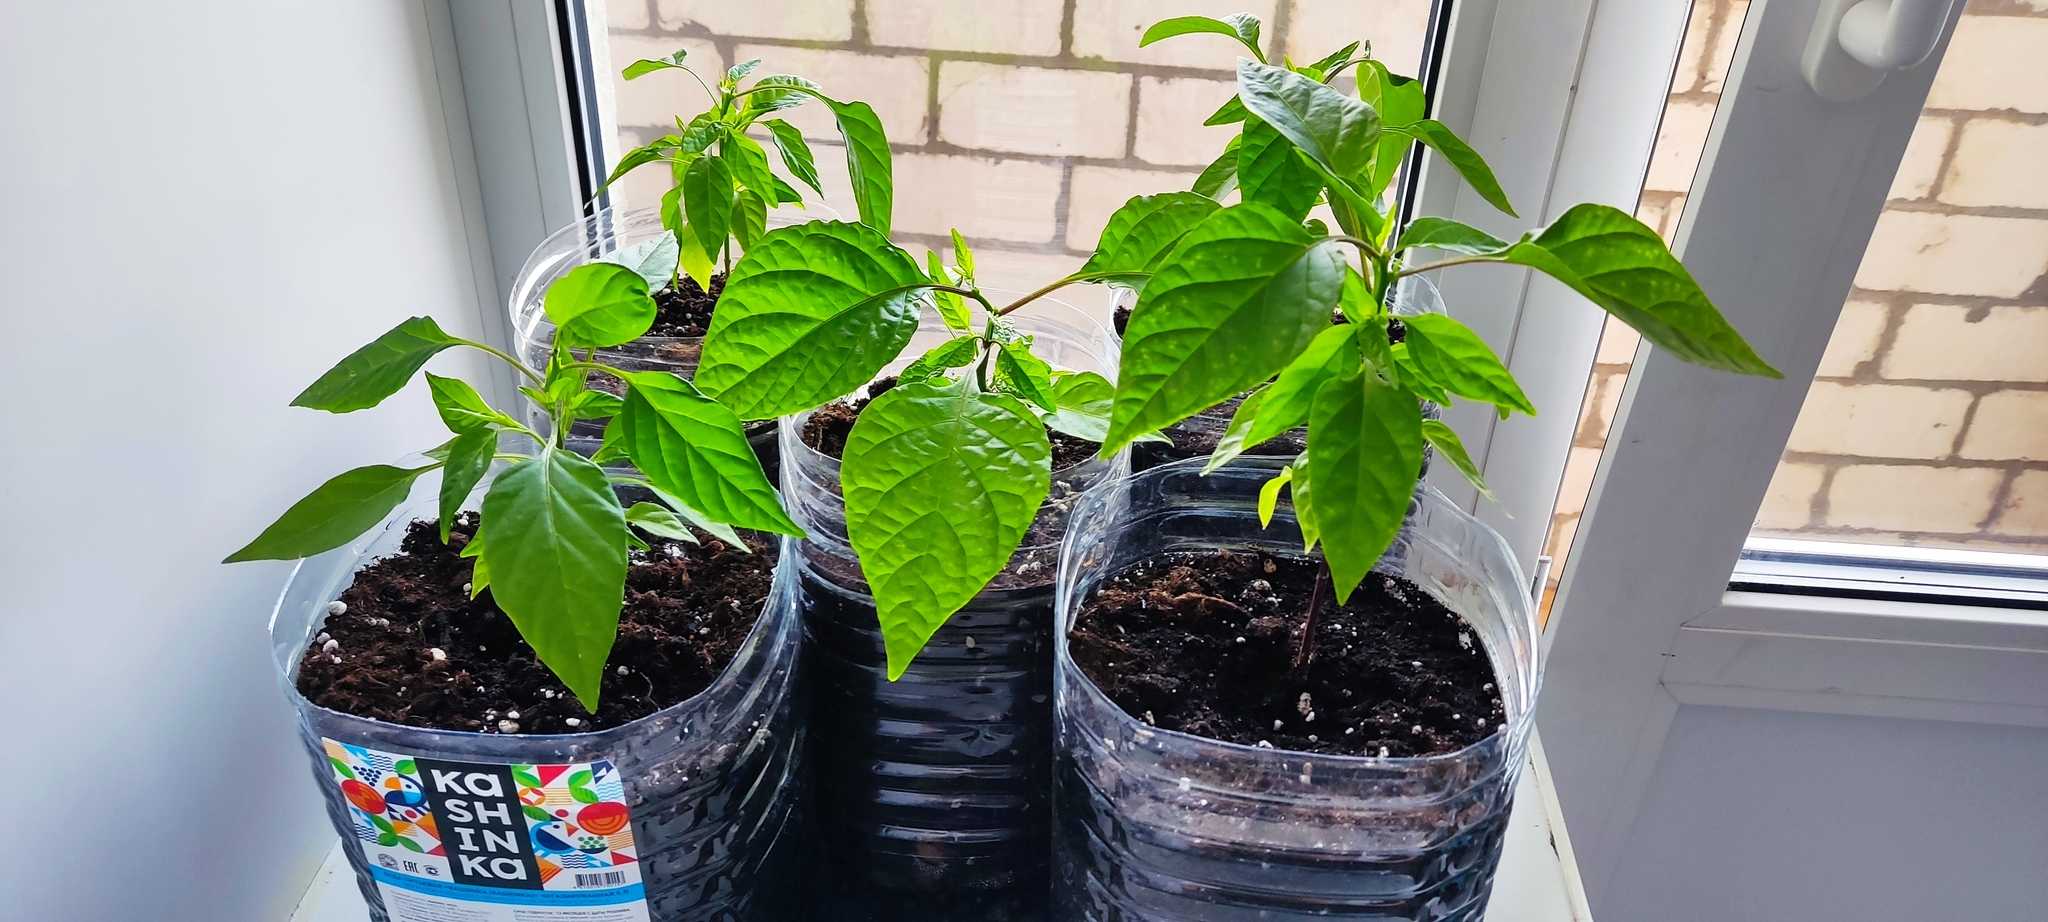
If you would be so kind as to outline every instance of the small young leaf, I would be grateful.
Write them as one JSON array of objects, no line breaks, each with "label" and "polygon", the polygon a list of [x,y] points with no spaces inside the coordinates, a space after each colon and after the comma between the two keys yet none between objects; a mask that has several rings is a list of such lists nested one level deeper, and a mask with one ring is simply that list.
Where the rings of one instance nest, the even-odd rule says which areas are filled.
[{"label": "small young leaf", "polygon": [[1415,141],[1411,136],[1384,130],[1389,127],[1411,124],[1426,117],[1428,102],[1422,83],[1410,78],[1393,74],[1382,61],[1368,59],[1361,64],[1357,85],[1359,97],[1379,114],[1383,130],[1376,147],[1367,197],[1376,201],[1395,177],[1407,152]]},{"label": "small young leaf", "polygon": [[1262,527],[1270,527],[1272,518],[1275,513],[1280,490],[1292,481],[1294,473],[1293,465],[1282,468],[1280,472],[1261,486],[1257,506]]},{"label": "small young leaf", "polygon": [[975,277],[974,259],[972,251],[965,239],[957,229],[953,228],[950,232],[954,250],[954,262],[970,281]]},{"label": "small young leaf", "polygon": [[[1354,41],[1335,52],[1309,65],[1307,69],[1315,72],[1323,82],[1327,83],[1333,69],[1350,60],[1352,54],[1360,48],[1361,42]],[[1374,104],[1373,100],[1367,99],[1368,104]]]},{"label": "small young leaf", "polygon": [[799,76],[784,74],[764,76],[755,82],[746,96],[747,122],[762,115],[799,106],[811,96],[823,97],[822,88],[814,82]]},{"label": "small young leaf", "polygon": [[722,86],[727,89],[735,88],[738,82],[748,76],[763,62],[757,58],[736,64],[728,70],[722,82]]},{"label": "small young leaf", "polygon": [[1100,375],[1092,372],[1074,372],[1060,375],[1053,383],[1053,395],[1056,409],[1044,419],[1049,428],[1079,438],[1100,443],[1106,436],[1114,398],[1114,385]]},{"label": "small young leaf", "polygon": [[1231,138],[1224,151],[1200,173],[1191,188],[1194,193],[1219,200],[1239,186],[1237,171],[1242,134]]},{"label": "small young leaf", "polygon": [[1270,386],[1263,386],[1248,394],[1239,404],[1220,439],[1205,463],[1202,473],[1206,475],[1222,467],[1241,455],[1245,449],[1251,445],[1245,438],[1255,421],[1270,390]]},{"label": "small young leaf", "polygon": [[[971,313],[960,294],[955,292],[934,290],[932,294],[935,306],[943,321],[950,329],[963,332],[971,329]],[[927,274],[934,283],[942,285],[953,285],[955,280],[945,268],[938,253],[933,250],[927,250]]]},{"label": "small young leaf", "polygon": [[[814,155],[800,129],[780,119],[770,119],[761,123],[769,130],[786,168],[792,176],[822,196],[823,192],[815,164]],[[801,101],[804,97],[796,94],[795,99]]]},{"label": "small young leaf", "polygon": [[690,230],[696,237],[703,251],[714,256],[724,248],[730,229],[730,217],[735,197],[733,178],[724,158],[707,156],[691,161],[681,184],[683,209]]},{"label": "small young leaf", "polygon": [[815,407],[843,395],[872,379],[907,346],[917,326],[919,289],[931,284],[909,256],[872,227],[838,222],[813,222],[768,232],[732,270],[709,329],[696,378],[697,385],[747,419],[769,419]]},{"label": "small young leaf", "polygon": [[661,235],[621,249],[600,258],[601,261],[621,265],[633,270],[646,280],[650,290],[658,290],[667,285],[674,276],[679,264],[679,249],[674,231],[665,230]]},{"label": "small young leaf", "polygon": [[1394,129],[1423,143],[1444,158],[1484,200],[1499,210],[1511,216],[1516,214],[1490,168],[1481,156],[1449,129],[1437,121],[1423,119]]},{"label": "small young leaf", "polygon": [[414,317],[405,321],[345,358],[292,400],[290,405],[341,413],[373,407],[401,389],[426,362],[441,351],[465,341],[447,334],[429,317]]},{"label": "small young leaf", "polygon": [[627,509],[625,517],[628,523],[650,534],[695,544],[700,542],[694,533],[670,510],[654,503],[640,502]]},{"label": "small young leaf", "polygon": [[1143,434],[1159,430],[1273,377],[1327,328],[1341,292],[1345,262],[1335,244],[1311,236],[1296,222],[1266,206],[1248,202],[1216,212],[1182,239],[1153,276],[1127,328],[1111,429],[1104,448],[1111,453]]},{"label": "small young leaf", "polygon": [[850,180],[861,222],[885,235],[890,233],[893,209],[892,161],[886,137],[878,117],[866,102],[845,103],[822,99],[832,110],[846,145]]},{"label": "small young leaf", "polygon": [[622,441],[633,461],[655,486],[715,520],[746,528],[802,536],[802,530],[789,519],[750,444],[739,418],[730,410],[700,392],[689,381],[668,372],[632,372],[624,376],[630,387],[619,415]]},{"label": "small young leaf", "polygon": [[570,399],[568,408],[576,419],[607,419],[616,415],[623,407],[623,401],[614,395],[597,390],[585,390]]},{"label": "small young leaf", "polygon": [[548,666],[572,691],[587,710],[596,710],[605,663],[617,635],[627,567],[627,530],[623,510],[603,470],[575,453],[549,446],[537,456],[513,464],[493,482],[483,501],[481,535],[488,543],[490,587],[498,607],[506,613],[542,663]]},{"label": "small young leaf", "polygon": [[1297,148],[1274,128],[1255,116],[1246,121],[1237,158],[1237,177],[1243,201],[1269,205],[1299,223],[1316,203],[1324,187],[1323,177],[1304,158]]},{"label": "small young leaf", "polygon": [[1306,155],[1339,177],[1353,177],[1368,165],[1374,153],[1380,131],[1379,115],[1368,105],[1309,78],[1282,68],[1240,59],[1238,71],[1239,96],[1250,111],[1274,127]]},{"label": "small young leaf", "polygon": [[489,585],[489,572],[487,563],[483,555],[485,548],[480,532],[475,534],[459,553],[459,557],[473,559],[469,596],[472,600],[478,597]]},{"label": "small young leaf", "polygon": [[899,383],[907,383],[932,377],[943,373],[946,369],[962,367],[972,363],[979,354],[978,339],[971,336],[962,336],[951,339],[932,349],[906,367],[898,376]]},{"label": "small young leaf", "polygon": [[1202,123],[1207,127],[1214,127],[1243,121],[1249,114],[1249,110],[1245,108],[1242,102],[1237,96],[1233,95]]},{"label": "small young leaf", "polygon": [[452,442],[449,459],[444,466],[438,497],[440,536],[444,544],[449,541],[452,525],[463,504],[488,470],[494,458],[499,435],[491,429],[474,429],[463,434]]},{"label": "small young leaf", "polygon": [[1000,572],[1020,543],[1050,488],[1050,450],[1045,428],[1024,404],[1006,395],[974,392],[965,382],[926,382],[896,386],[875,399],[860,415],[849,436],[841,471],[849,538],[874,595],[891,680],[898,679],[935,631]]},{"label": "small young leaf", "polygon": [[650,294],[648,281],[636,270],[611,262],[594,262],[572,269],[549,286],[544,295],[543,304],[546,317],[557,326],[557,344],[574,348],[609,347],[632,341],[648,331],[655,319],[657,307]]},{"label": "small young leaf", "polygon": [[1027,343],[1007,342],[1000,345],[995,359],[999,380],[1012,392],[1049,413],[1057,411],[1051,379],[1050,365],[1031,352]]},{"label": "small young leaf", "polygon": [[437,411],[450,430],[459,434],[496,426],[508,428],[518,428],[517,422],[489,405],[473,387],[461,380],[425,373]]},{"label": "small young leaf", "polygon": [[794,204],[802,207],[804,201],[800,192],[777,175],[773,178],[774,192],[774,201],[776,205],[787,204]]},{"label": "small young leaf", "polygon": [[625,68],[622,73],[624,78],[629,81],[659,70],[671,68],[683,68],[688,49],[679,49],[670,55],[655,59],[641,59]]},{"label": "small young leaf", "polygon": [[735,182],[742,188],[752,190],[764,199],[773,193],[773,175],[764,149],[751,138],[743,134],[735,132],[727,135],[721,147],[721,158],[726,161]]},{"label": "small young leaf", "polygon": [[1211,33],[1224,35],[1238,40],[1247,47],[1261,63],[1266,59],[1258,46],[1260,21],[1246,12],[1232,15],[1227,21],[1201,16],[1183,16],[1160,21],[1148,28],[1141,38],[1139,47],[1144,47],[1163,39],[1186,34]]},{"label": "small young leaf", "polygon": [[1261,21],[1250,12],[1239,12],[1225,16],[1225,22],[1231,25],[1236,35],[1258,60],[1264,62],[1265,58],[1259,47],[1261,28]]},{"label": "small young leaf", "polygon": [[1422,433],[1425,439],[1484,496],[1489,500],[1495,499],[1477,466],[1470,457],[1457,434],[1447,425],[1437,420],[1425,419],[1422,424]]},{"label": "small young leaf", "polygon": [[1508,247],[1507,243],[1479,229],[1445,218],[1425,216],[1411,221],[1401,234],[1396,245],[1396,251],[1417,247],[1428,247],[1468,255],[1486,255],[1503,253]]},{"label": "small young leaf", "polygon": [[[1346,600],[1398,534],[1419,477],[1422,454],[1421,410],[1413,396],[1374,373],[1362,372],[1325,382],[1314,402],[1308,440],[1308,469],[1315,487],[1312,497],[1312,518],[1340,604]],[[1295,499],[1298,514],[1303,505],[1302,483],[1297,477]]]},{"label": "small young leaf", "polygon": [[1123,272],[1148,274],[1154,271],[1172,249],[1192,230],[1221,208],[1211,198],[1192,192],[1176,192],[1132,197],[1111,216],[1100,237],[1093,254],[1076,274]]},{"label": "small young leaf", "polygon": [[1402,318],[1406,329],[1404,343],[1414,371],[1428,384],[1451,394],[1495,405],[1504,417],[1513,409],[1534,416],[1536,409],[1495,353],[1474,331],[1452,318],[1439,314],[1421,314]]},{"label": "small young leaf", "polygon": [[331,479],[293,505],[254,540],[225,559],[224,563],[258,560],[288,560],[309,557],[342,546],[381,522],[408,494],[415,478],[439,465],[410,469],[386,465],[375,465],[352,469]]},{"label": "small young leaf", "polygon": [[673,510],[686,523],[696,530],[710,535],[742,553],[753,553],[752,549],[729,524],[714,521],[678,498],[657,488],[649,488],[659,500]]},{"label": "small young leaf", "polygon": [[[680,140],[677,146],[678,158],[685,158],[709,149],[716,142],[728,134],[728,126],[716,119],[710,111],[698,115],[685,125],[678,117]],[[675,175],[679,181],[682,174],[679,170]]]}]

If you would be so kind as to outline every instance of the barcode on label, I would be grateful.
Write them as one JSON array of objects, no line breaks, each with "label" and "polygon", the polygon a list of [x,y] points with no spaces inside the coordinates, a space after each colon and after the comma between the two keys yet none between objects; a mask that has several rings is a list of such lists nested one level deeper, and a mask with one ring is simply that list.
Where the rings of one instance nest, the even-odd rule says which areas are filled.
[{"label": "barcode on label", "polygon": [[594,887],[607,887],[620,886],[626,883],[624,872],[616,871],[587,874],[581,873],[574,874],[575,886],[579,888]]}]

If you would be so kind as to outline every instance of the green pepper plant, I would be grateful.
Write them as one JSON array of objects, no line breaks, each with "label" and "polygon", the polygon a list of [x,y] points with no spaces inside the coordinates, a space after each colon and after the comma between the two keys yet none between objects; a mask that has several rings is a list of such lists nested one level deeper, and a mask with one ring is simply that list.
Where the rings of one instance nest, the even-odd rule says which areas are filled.
[{"label": "green pepper plant", "polygon": [[[407,497],[419,476],[439,469],[439,525],[444,543],[465,502],[495,464],[504,464],[482,498],[478,529],[460,554],[474,559],[471,597],[487,589],[534,651],[590,711],[597,709],[602,673],[617,634],[631,548],[648,546],[633,530],[681,541],[696,541],[692,526],[744,551],[734,527],[801,536],[750,448],[738,417],[683,378],[666,372],[623,370],[594,361],[596,350],[631,341],[647,332],[657,313],[645,277],[619,264],[595,263],[573,269],[547,289],[543,307],[559,331],[544,372],[536,372],[495,348],[447,334],[429,317],[413,317],[346,357],[293,400],[292,405],[342,414],[376,406],[403,388],[430,358],[454,346],[472,347],[513,365],[528,381],[521,391],[550,417],[552,435],[543,435],[490,405],[463,380],[425,373],[433,404],[454,437],[424,454],[428,462],[414,467],[375,464],[339,474],[302,499],[225,562],[309,557],[345,545],[381,522]],[[597,456],[586,459],[564,446],[571,421],[610,418]],[[593,371],[624,381],[623,397],[587,386]],[[621,502],[620,487],[644,489],[661,502]],[[629,459],[633,468],[605,467]]]},{"label": "green pepper plant", "polygon": [[802,192],[771,171],[766,151],[747,131],[757,126],[766,129],[787,172],[822,197],[815,157],[800,129],[773,115],[815,99],[831,110],[844,143],[853,193],[862,221],[887,234],[892,210],[892,158],[879,119],[868,103],[835,101],[815,82],[796,75],[777,74],[761,77],[743,90],[738,85],[762,64],[758,58],[734,65],[718,81],[715,89],[685,63],[684,49],[662,58],[640,60],[622,70],[627,81],[665,70],[679,70],[693,78],[711,99],[711,107],[689,119],[675,118],[677,130],[624,155],[606,182],[607,186],[640,166],[666,162],[675,182],[660,204],[665,236],[643,245],[648,251],[629,256],[630,263],[644,262],[653,284],[675,283],[683,273],[707,290],[720,266],[730,269],[734,242],[744,251],[764,233],[768,208],[784,204],[803,205]]},{"label": "green pepper plant", "polygon": [[[1532,268],[1557,279],[1683,361],[1740,374],[1780,377],[1724,318],[1655,232],[1622,210],[1592,203],[1570,207],[1548,226],[1507,242],[1459,221],[1427,216],[1399,222],[1400,202],[1389,190],[1404,154],[1417,142],[1436,152],[1481,198],[1508,215],[1516,214],[1485,160],[1441,123],[1428,118],[1422,84],[1390,70],[1358,42],[1307,65],[1266,63],[1256,18],[1242,13],[1224,20],[1185,16],[1153,25],[1140,44],[1200,31],[1232,35],[1251,53],[1237,62],[1237,94],[1206,122],[1243,126],[1193,186],[1211,205],[1170,209],[1133,199],[1109,224],[1134,239],[1175,241],[1150,268],[1129,321],[1103,451],[1111,451],[1248,391],[1208,464],[1211,470],[1248,448],[1306,423],[1308,447],[1262,491],[1261,513],[1269,521],[1281,487],[1288,486],[1309,549],[1320,542],[1338,600],[1344,601],[1397,536],[1418,481],[1427,444],[1484,492],[1479,472],[1450,426],[1424,418],[1421,402],[1478,401],[1507,414],[1536,410],[1496,355],[1473,330],[1443,314],[1395,317],[1389,308],[1400,279],[1457,265],[1494,264]],[[1355,68],[1355,93],[1334,88],[1333,78]],[[1327,205],[1337,229],[1307,216],[1316,204]],[[1234,189],[1242,201],[1227,208],[1212,201]],[[1428,250],[1449,255],[1432,263],[1415,259]]]}]

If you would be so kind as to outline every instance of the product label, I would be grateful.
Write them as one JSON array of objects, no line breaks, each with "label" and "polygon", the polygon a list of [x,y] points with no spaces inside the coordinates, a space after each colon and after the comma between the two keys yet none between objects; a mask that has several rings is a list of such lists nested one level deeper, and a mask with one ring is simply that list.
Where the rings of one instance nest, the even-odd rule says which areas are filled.
[{"label": "product label", "polygon": [[648,922],[649,918],[622,780],[609,761],[545,765],[456,762],[385,752],[323,738],[330,767],[392,922]]}]

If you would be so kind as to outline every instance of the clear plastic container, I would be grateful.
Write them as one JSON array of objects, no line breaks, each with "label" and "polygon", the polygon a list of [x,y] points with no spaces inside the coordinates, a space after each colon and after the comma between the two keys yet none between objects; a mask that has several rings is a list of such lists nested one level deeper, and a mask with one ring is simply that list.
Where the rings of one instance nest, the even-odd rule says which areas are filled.
[{"label": "clear plastic container", "polygon": [[711,687],[684,702],[615,728],[575,735],[497,735],[410,727],[349,715],[312,704],[296,688],[299,657],[325,621],[327,605],[350,585],[356,572],[377,558],[395,554],[411,521],[436,517],[438,478],[430,473],[393,517],[350,545],[298,563],[275,607],[270,626],[274,660],[286,698],[297,714],[318,787],[375,922],[390,920],[320,740],[433,759],[480,763],[553,764],[610,760],[622,777],[651,918],[661,922],[788,919],[790,894],[778,883],[800,850],[803,729],[795,699],[800,636],[789,541],[783,540],[774,584],[759,621],[733,660]]},{"label": "clear plastic container", "polygon": [[[835,875],[826,900],[844,918],[869,918],[886,908],[897,918],[940,918],[986,905],[1043,904],[1050,845],[1052,594],[1061,532],[1082,491],[1123,474],[1125,458],[1092,459],[1057,472],[1033,529],[1003,572],[940,630],[899,680],[890,683],[873,601],[847,537],[838,461],[805,445],[800,435],[808,413],[782,421],[783,491],[792,516],[809,534],[794,550],[806,639],[805,669],[821,832]],[[1012,316],[1019,331],[1037,336],[1035,351],[1058,367],[1115,375],[1115,341],[1096,320],[1066,304],[1040,301]],[[900,366],[949,335],[929,312]]]},{"label": "clear plastic container", "polygon": [[1285,502],[1266,529],[1255,513],[1258,489],[1281,465],[1269,459],[1244,459],[1203,478],[1199,460],[1176,462],[1122,480],[1086,495],[1076,511],[1063,548],[1058,598],[1056,819],[1055,920],[1215,922],[1324,919],[1476,920],[1483,916],[1530,730],[1540,676],[1537,621],[1522,574],[1500,536],[1427,487],[1418,491],[1402,534],[1374,570],[1410,579],[1463,617],[1483,642],[1498,678],[1508,722],[1491,736],[1455,753],[1419,758],[1339,757],[1238,745],[1151,727],[1122,712],[1072,661],[1065,630],[1096,583],[1147,556],[1185,548],[1255,548],[1298,557],[1302,539]]},{"label": "clear plastic container", "polygon": [[[544,312],[545,290],[569,271],[635,245],[660,237],[665,232],[658,209],[643,208],[631,210],[606,209],[551,234],[538,245],[516,276],[509,306],[516,355],[538,372],[546,366],[556,331]],[[600,362],[631,371],[668,371],[692,379],[702,352],[703,337],[646,336],[632,342],[598,352]],[[790,207],[769,210],[766,225],[769,230],[820,220],[839,220],[838,212],[815,202],[802,209]],[[604,420],[579,420],[572,428],[570,446],[586,454],[594,452],[602,437]],[[772,453],[776,448],[773,422],[760,422],[748,427],[751,440],[773,476]],[[536,431],[546,433],[551,427],[545,415],[529,404],[527,414]],[[605,379],[600,378],[594,386],[603,387]]]}]

